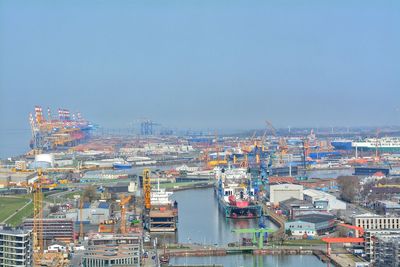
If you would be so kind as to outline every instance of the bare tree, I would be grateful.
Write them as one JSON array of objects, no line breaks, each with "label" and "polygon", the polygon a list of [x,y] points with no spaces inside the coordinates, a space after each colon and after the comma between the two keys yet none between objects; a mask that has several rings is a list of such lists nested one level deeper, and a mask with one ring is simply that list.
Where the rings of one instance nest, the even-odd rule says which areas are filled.
[{"label": "bare tree", "polygon": [[350,202],[352,202],[359,196],[360,188],[359,178],[356,176],[339,176],[337,180],[338,184],[340,188],[340,195],[343,200]]},{"label": "bare tree", "polygon": [[83,192],[83,200],[85,201],[92,202],[92,201],[97,199],[98,198],[96,190],[96,187],[92,185],[88,185]]}]

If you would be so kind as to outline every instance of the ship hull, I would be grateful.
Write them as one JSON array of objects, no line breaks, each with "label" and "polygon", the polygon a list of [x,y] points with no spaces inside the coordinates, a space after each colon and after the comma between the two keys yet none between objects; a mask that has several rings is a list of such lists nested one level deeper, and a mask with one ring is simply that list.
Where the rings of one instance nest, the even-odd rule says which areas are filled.
[{"label": "ship hull", "polygon": [[255,205],[249,204],[248,206],[244,207],[240,207],[232,205],[231,204],[224,201],[223,198],[219,197],[219,196],[216,189],[215,194],[218,200],[219,208],[226,218],[237,219],[249,219],[258,218],[262,216],[262,210],[261,205]]},{"label": "ship hull", "polygon": [[131,169],[132,167],[132,165],[128,164],[113,164],[113,168],[118,170],[121,169]]}]

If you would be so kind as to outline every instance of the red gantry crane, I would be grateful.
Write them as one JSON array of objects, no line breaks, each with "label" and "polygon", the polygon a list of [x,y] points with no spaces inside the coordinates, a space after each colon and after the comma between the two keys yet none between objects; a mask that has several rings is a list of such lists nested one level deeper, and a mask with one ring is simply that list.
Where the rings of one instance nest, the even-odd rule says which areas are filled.
[{"label": "red gantry crane", "polygon": [[326,242],[327,246],[327,252],[326,250],[327,255],[330,255],[331,249],[331,244],[334,243],[364,243],[365,239],[363,237],[359,237],[364,235],[364,228],[346,224],[339,224],[339,226],[342,226],[349,229],[355,230],[355,233],[356,237],[330,237],[322,238],[322,241]]}]

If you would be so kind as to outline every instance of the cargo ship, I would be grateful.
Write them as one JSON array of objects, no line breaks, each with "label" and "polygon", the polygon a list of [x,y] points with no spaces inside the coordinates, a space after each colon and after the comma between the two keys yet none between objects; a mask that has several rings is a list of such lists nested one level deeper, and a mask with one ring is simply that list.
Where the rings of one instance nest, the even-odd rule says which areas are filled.
[{"label": "cargo ship", "polygon": [[377,150],[381,152],[400,152],[400,137],[383,137],[381,138],[368,138],[361,141],[356,141],[352,142],[352,147],[355,148],[365,151],[375,151]]},{"label": "cargo ship", "polygon": [[130,169],[132,168],[132,164],[131,164],[127,162],[116,162],[114,163],[113,164],[113,169],[118,169],[116,170],[123,169]]},{"label": "cargo ship", "polygon": [[241,219],[248,219],[260,217],[262,213],[261,205],[256,202],[256,190],[252,186],[251,179],[246,172],[246,169],[216,169],[216,177],[215,192],[221,210],[226,218]]},{"label": "cargo ship", "polygon": [[385,175],[386,176],[388,176],[390,172],[390,169],[386,167],[380,166],[362,166],[360,167],[355,167],[354,170],[354,175],[365,176],[373,175],[377,173],[381,173]]},{"label": "cargo ship", "polygon": [[331,145],[333,146],[335,150],[352,150],[352,140],[344,139],[338,139],[331,141]]}]

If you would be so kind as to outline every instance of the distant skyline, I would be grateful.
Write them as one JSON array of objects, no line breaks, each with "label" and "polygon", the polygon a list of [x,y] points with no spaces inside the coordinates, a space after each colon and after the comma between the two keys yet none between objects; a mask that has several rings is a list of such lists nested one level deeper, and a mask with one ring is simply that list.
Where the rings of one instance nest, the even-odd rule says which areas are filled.
[{"label": "distant skyline", "polygon": [[[394,1],[198,1],[36,1],[0,0],[0,110],[1,132],[29,128],[28,115],[36,105],[54,108],[63,107],[80,112],[88,119],[105,127],[122,128],[139,118],[145,117],[171,127],[199,129],[232,129],[263,128],[267,119],[277,127],[298,126],[316,127],[374,125],[400,125],[400,1]],[[7,138],[1,138],[0,148],[7,145]]]}]

